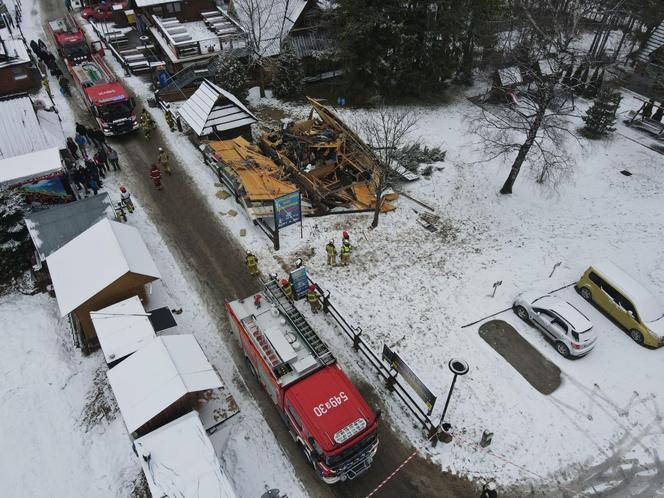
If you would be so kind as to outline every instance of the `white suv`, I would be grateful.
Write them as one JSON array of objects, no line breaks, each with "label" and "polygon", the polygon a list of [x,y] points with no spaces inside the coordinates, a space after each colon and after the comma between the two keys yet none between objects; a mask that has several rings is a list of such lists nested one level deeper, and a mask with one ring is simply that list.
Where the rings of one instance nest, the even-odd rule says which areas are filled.
[{"label": "white suv", "polygon": [[588,354],[594,347],[597,337],[592,329],[593,325],[584,315],[571,304],[556,297],[546,294],[542,296],[541,292],[529,291],[521,294],[514,300],[513,311],[523,320],[531,323],[542,331],[546,337],[553,341],[557,351],[563,356],[579,357]]}]

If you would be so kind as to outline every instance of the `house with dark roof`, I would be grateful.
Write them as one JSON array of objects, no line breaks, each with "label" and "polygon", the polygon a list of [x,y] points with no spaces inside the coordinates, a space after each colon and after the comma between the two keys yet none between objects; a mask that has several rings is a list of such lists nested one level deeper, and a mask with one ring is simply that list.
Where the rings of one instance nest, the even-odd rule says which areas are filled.
[{"label": "house with dark roof", "polygon": [[36,89],[40,86],[41,80],[39,71],[30,56],[24,41],[14,33],[10,32],[6,27],[0,30],[0,95],[6,95],[28,91]]}]

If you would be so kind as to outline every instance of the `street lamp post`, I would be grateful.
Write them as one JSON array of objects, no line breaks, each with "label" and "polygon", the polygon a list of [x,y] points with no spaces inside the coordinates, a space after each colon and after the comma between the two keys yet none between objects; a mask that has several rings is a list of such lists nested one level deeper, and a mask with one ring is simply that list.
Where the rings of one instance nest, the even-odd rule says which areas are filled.
[{"label": "street lamp post", "polygon": [[449,390],[442,414],[438,425],[436,429],[436,435],[433,441],[433,446],[435,447],[437,443],[439,434],[440,434],[444,421],[454,387],[458,376],[462,376],[469,372],[469,366],[464,360],[458,359],[451,359],[448,363],[448,367],[454,376]]}]

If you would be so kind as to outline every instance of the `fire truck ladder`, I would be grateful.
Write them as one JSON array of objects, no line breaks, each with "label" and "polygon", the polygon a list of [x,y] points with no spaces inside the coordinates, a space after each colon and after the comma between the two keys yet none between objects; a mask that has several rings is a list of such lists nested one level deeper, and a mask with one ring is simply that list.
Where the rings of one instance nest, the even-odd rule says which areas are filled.
[{"label": "fire truck ladder", "polygon": [[281,364],[281,360],[276,354],[267,340],[256,324],[253,319],[245,319],[244,322],[250,332],[260,347],[264,357],[269,362],[271,367],[274,368]]},{"label": "fire truck ladder", "polygon": [[281,287],[274,279],[265,283],[265,289],[270,296],[273,303],[278,306],[288,319],[293,326],[304,339],[316,357],[325,365],[329,365],[335,362],[335,358],[326,345],[309,325],[304,317],[294,305],[290,301],[284,293]]}]

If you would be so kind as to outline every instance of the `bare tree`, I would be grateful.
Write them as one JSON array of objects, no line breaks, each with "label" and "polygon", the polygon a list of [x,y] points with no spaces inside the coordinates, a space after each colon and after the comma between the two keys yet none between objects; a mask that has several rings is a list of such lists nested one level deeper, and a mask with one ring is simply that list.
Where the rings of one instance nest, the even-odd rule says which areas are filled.
[{"label": "bare tree", "polygon": [[232,0],[231,8],[235,13],[241,26],[246,30],[248,38],[248,49],[252,64],[258,71],[260,96],[265,98],[265,65],[268,57],[279,52],[279,48],[283,40],[286,19],[287,19],[290,0]]},{"label": "bare tree", "polygon": [[396,175],[394,170],[398,150],[405,145],[405,141],[412,131],[416,123],[416,116],[412,111],[395,108],[380,106],[379,108],[369,113],[358,122],[357,127],[363,137],[372,151],[377,160],[371,178],[371,185],[374,191],[375,205],[371,228],[377,228],[379,221],[379,217],[383,201],[383,195]]},{"label": "bare tree", "polygon": [[539,183],[554,184],[568,172],[573,163],[564,145],[566,137],[577,138],[568,119],[573,110],[571,91],[564,83],[563,74],[576,57],[572,44],[579,34],[581,19],[591,9],[595,10],[605,2],[598,0],[510,0],[511,16],[524,22],[519,26],[521,42],[512,55],[515,66],[519,67],[528,86],[525,90],[520,90],[517,101],[508,106],[498,106],[483,109],[481,117],[475,124],[475,132],[479,135],[486,150],[492,157],[516,155],[507,178],[500,191],[501,194],[510,194],[524,162],[536,166],[536,178]]}]

